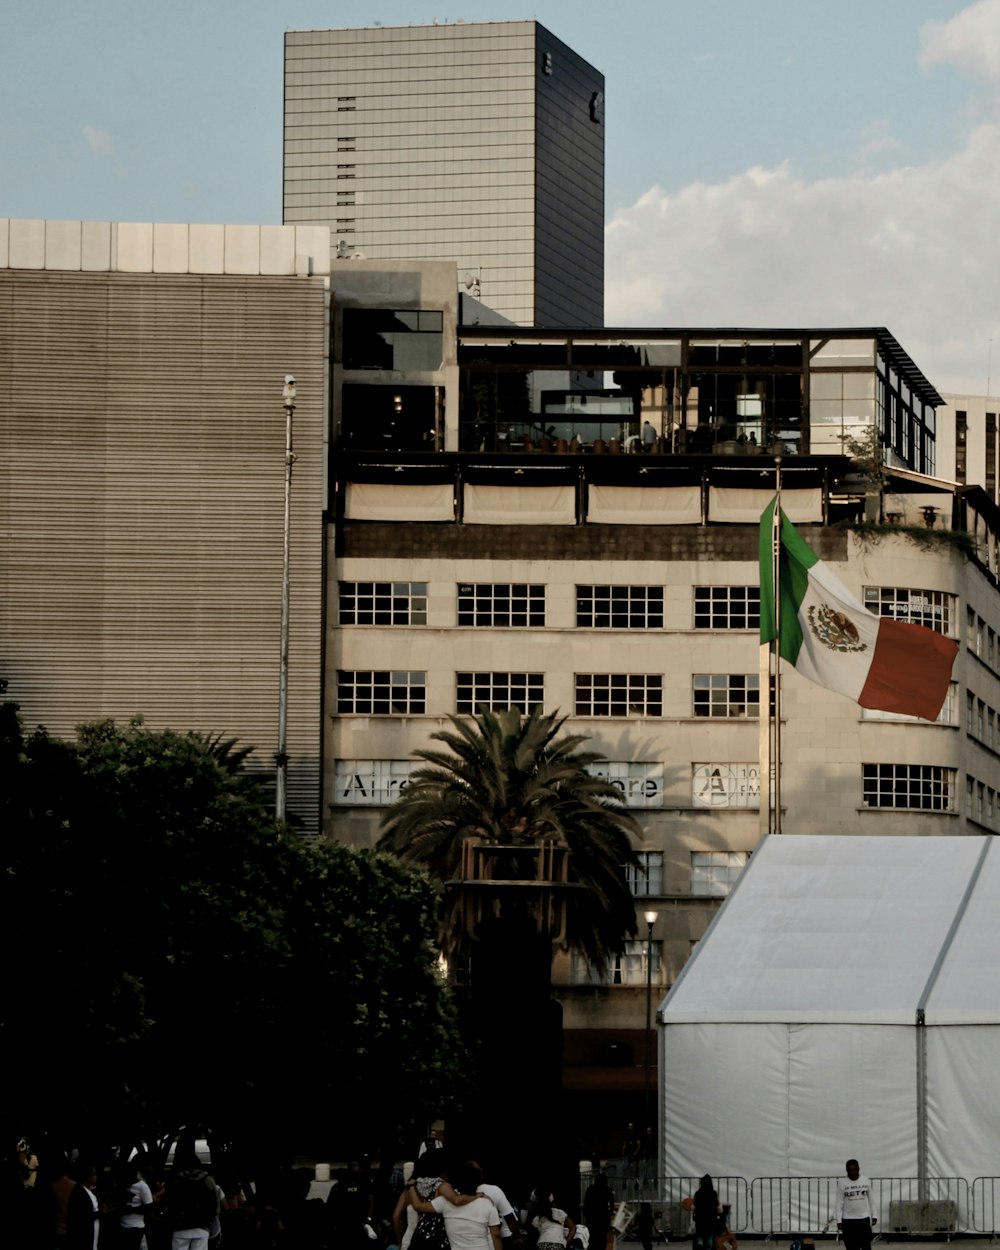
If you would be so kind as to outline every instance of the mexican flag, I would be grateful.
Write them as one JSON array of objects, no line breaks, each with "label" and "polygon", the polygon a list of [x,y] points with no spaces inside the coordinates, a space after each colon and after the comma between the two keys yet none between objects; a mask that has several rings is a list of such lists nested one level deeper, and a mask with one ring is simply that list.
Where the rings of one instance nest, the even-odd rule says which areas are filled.
[{"label": "mexican flag", "polygon": [[[863,707],[916,716],[932,722],[938,717],[947,693],[958,643],[926,627],[875,616],[851,594],[807,545],[786,517],[780,514],[780,636],[777,652],[808,680],[853,699]],[[760,567],[760,639],[774,650],[776,638],[773,546],[775,501],[761,515],[759,541]]]}]

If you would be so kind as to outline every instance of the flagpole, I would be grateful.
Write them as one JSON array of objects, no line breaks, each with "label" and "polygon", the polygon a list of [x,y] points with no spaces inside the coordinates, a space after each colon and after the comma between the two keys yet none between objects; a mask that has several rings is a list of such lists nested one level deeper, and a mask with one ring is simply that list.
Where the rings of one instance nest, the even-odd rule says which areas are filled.
[{"label": "flagpole", "polygon": [[[770,833],[771,821],[771,737],[772,731],[770,691],[771,669],[771,642],[760,643],[758,668],[759,676],[758,725],[759,751],[759,835],[762,840]],[[773,551],[773,529],[770,543]]]},{"label": "flagpole", "polygon": [[[773,812],[771,825],[775,834],[781,834],[782,810],[781,779],[781,678],[780,651],[781,630],[780,543],[781,509],[781,456],[777,454],[775,458],[776,480],[776,493],[773,513],[772,540],[772,584],[774,593],[775,633],[774,664],[774,713],[772,718],[770,688],[760,694],[767,699],[769,725],[772,724],[774,785]],[[769,776],[767,782],[769,796],[771,791]]]}]

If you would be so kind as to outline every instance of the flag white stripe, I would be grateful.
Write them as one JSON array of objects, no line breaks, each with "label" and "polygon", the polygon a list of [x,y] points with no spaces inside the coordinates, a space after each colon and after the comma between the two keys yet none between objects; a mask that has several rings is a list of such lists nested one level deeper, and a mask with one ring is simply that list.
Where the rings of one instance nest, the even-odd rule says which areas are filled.
[{"label": "flag white stripe", "polygon": [[797,613],[804,641],[794,668],[806,678],[857,701],[863,689],[875,655],[875,646],[879,630],[879,619],[860,604],[820,560],[808,570],[809,583]]}]

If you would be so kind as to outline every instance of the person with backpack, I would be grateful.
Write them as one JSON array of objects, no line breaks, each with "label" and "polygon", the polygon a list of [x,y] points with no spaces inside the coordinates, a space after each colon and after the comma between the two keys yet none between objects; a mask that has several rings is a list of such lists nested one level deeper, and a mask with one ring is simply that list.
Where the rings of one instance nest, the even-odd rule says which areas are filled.
[{"label": "person with backpack", "polygon": [[171,1250],[207,1250],[210,1229],[218,1213],[219,1202],[215,1183],[201,1166],[196,1154],[192,1153],[182,1158],[176,1155],[174,1165],[166,1184],[166,1209],[168,1225],[171,1232]]}]

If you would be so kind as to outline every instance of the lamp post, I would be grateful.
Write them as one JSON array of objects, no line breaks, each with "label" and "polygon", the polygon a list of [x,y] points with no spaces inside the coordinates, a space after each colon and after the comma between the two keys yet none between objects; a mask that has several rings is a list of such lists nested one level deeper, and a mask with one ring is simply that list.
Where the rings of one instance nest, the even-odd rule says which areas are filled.
[{"label": "lamp post", "polygon": [[651,1127],[651,1094],[652,998],[652,941],[653,927],[657,917],[657,910],[646,910],[643,915],[647,926],[646,957],[646,1014],[644,1075],[645,1079],[645,1128]]},{"label": "lamp post", "polygon": [[280,636],[279,675],[278,740],[275,756],[276,776],[275,817],[280,822],[285,821],[288,758],[287,751],[287,718],[289,650],[290,566],[290,504],[292,468],[295,458],[292,448],[292,426],[296,395],[296,381],[293,375],[285,374],[282,401],[285,413],[285,465],[284,488],[283,562]]}]

